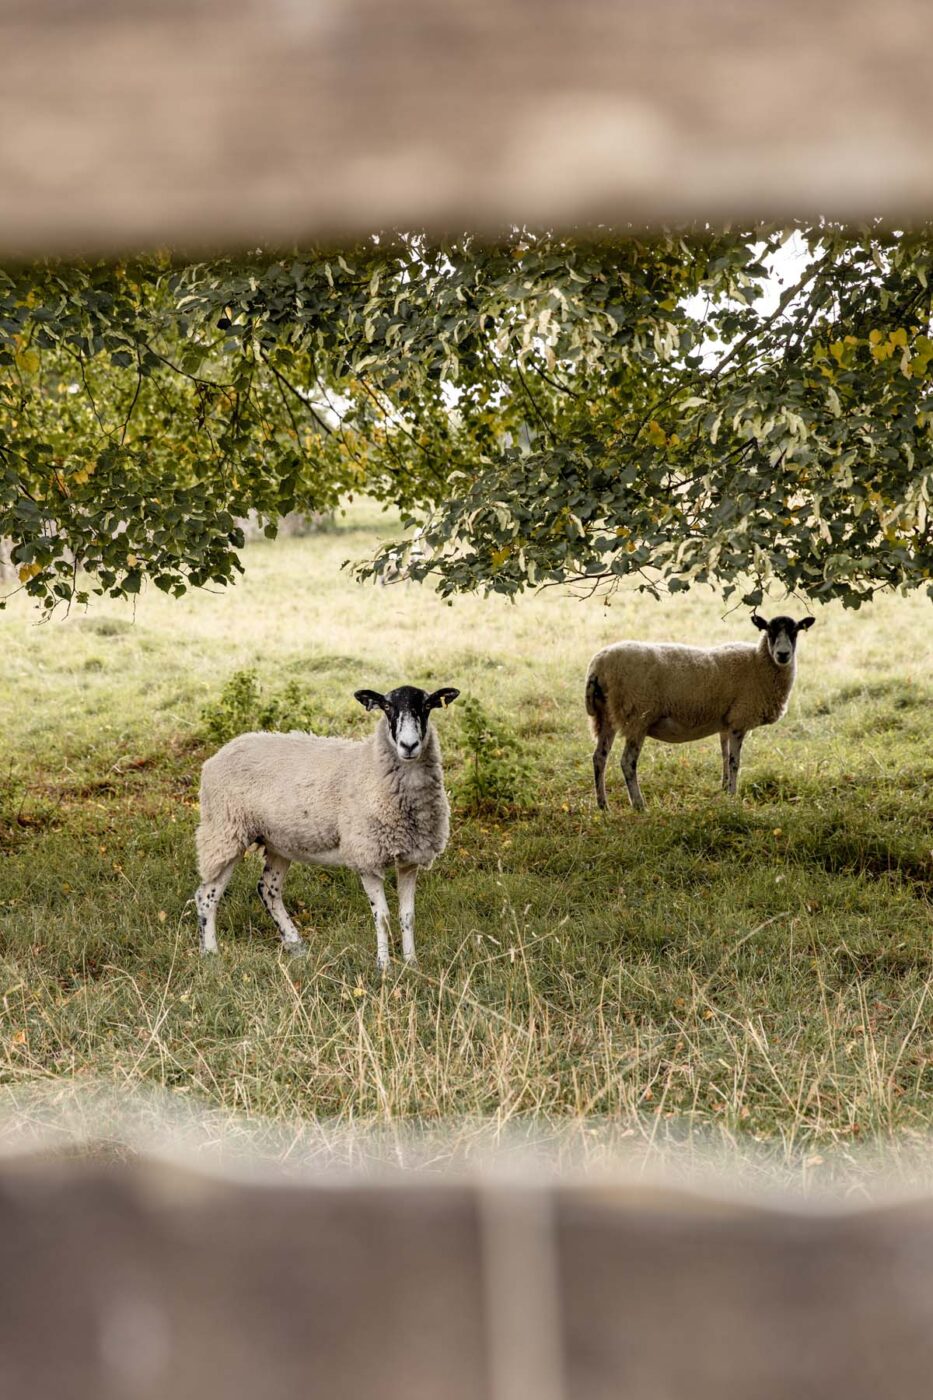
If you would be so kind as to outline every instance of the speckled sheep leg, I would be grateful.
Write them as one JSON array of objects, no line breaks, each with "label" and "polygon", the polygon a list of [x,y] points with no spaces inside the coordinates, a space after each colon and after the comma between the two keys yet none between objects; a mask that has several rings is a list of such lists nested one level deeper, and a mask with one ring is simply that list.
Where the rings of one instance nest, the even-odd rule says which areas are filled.
[{"label": "speckled sheep leg", "polygon": [[418,866],[397,866],[397,874],[398,894],[403,956],[406,963],[413,965],[417,963],[414,940],[414,917],[415,891],[418,872]]},{"label": "speckled sheep leg", "polygon": [[744,733],[738,730],[732,730],[729,735],[728,777],[725,785],[730,795],[735,795],[737,790],[737,783]]},{"label": "speckled sheep leg", "polygon": [[622,771],[633,808],[637,810],[645,810],[645,805],[637,779],[637,764],[643,743],[643,739],[630,739],[626,741],[621,762]]},{"label": "speckled sheep leg", "polygon": [[606,796],[605,781],[605,770],[607,761],[615,736],[615,732],[604,718],[601,722],[597,744],[593,757],[594,776],[597,802],[598,806],[601,810],[606,810],[608,805]]},{"label": "speckled sheep leg", "polygon": [[201,884],[195,894],[195,902],[198,916],[201,955],[217,954],[218,950],[216,935],[216,913],[220,899],[239,860],[238,856],[227,864],[214,879]]},{"label": "speckled sheep leg", "polygon": [[390,915],[385,893],[383,875],[373,873],[361,873],[361,880],[372,910],[375,922],[377,942],[377,969],[384,971],[389,967],[389,952],[388,939],[390,924]]},{"label": "speckled sheep leg", "polygon": [[285,878],[291,862],[285,858],[267,849],[265,866],[257,888],[261,901],[278,929],[283,946],[292,955],[302,955],[306,950],[306,946],[285,907],[282,895]]},{"label": "speckled sheep leg", "polygon": [[730,774],[730,734],[728,730],[722,730],[720,733],[720,738],[722,758],[722,791],[728,791]]}]

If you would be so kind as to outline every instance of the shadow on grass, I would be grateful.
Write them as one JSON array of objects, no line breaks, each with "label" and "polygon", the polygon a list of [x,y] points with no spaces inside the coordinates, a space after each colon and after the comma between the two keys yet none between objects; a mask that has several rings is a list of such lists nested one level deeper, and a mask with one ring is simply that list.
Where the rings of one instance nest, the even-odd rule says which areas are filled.
[{"label": "shadow on grass", "polygon": [[831,874],[854,873],[878,880],[895,878],[908,883],[918,895],[933,897],[933,860],[919,845],[919,833],[913,837],[896,832],[884,837],[847,824],[840,817],[832,816],[815,822],[793,835],[792,852],[795,858],[820,868]]}]

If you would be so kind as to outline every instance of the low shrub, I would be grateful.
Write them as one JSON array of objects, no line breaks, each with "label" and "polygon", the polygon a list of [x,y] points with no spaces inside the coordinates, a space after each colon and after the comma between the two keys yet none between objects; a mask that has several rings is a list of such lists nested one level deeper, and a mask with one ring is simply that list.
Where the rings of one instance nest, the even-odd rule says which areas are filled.
[{"label": "low shrub", "polygon": [[478,700],[469,696],[458,705],[464,768],[454,785],[454,798],[458,807],[469,814],[492,813],[500,815],[531,806],[533,769],[520,741],[506,721],[490,715]]},{"label": "low shrub", "polygon": [[285,731],[294,729],[307,730],[314,728],[315,706],[298,680],[291,680],[278,692],[270,694],[265,691],[254,668],[235,671],[223,687],[217,700],[206,704],[201,711],[202,727],[207,738],[221,745],[241,733],[258,730]]}]

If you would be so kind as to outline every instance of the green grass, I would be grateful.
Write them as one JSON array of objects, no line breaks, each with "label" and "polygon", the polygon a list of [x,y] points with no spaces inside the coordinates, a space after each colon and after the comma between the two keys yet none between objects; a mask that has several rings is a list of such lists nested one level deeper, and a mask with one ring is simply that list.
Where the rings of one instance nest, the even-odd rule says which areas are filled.
[{"label": "green grass", "polygon": [[[348,1124],[480,1119],[496,1130],[529,1118],[556,1127],[585,1117],[652,1142],[671,1125],[816,1161],[822,1151],[886,1135],[926,1135],[933,1119],[933,839],[930,608],[921,598],[880,598],[869,611],[817,610],[818,625],[801,640],[799,678],[786,719],[747,740],[737,803],[718,794],[719,743],[646,747],[640,771],[649,812],[630,811],[613,752],[608,817],[596,813],[581,687],[588,656],[607,641],[626,636],[705,642],[754,638],[745,611],[728,614],[710,592],[662,602],[618,595],[609,607],[551,593],[518,603],[463,598],[450,606],[417,587],[357,588],[338,566],[372,549],[381,522],[361,507],[339,534],[249,547],[246,579],[235,590],[172,601],[146,593],[134,612],[112,603],[40,625],[19,598],[0,619],[5,681],[0,696],[0,1077],[12,1102],[30,1085],[103,1077],[121,1086],[160,1085],[201,1098],[223,1112]],[[350,873],[292,868],[286,898],[312,946],[304,966],[286,964],[255,894],[256,857],[238,871],[220,911],[221,960],[205,966],[196,955],[193,842],[199,764],[207,752],[200,715],[235,670],[254,666],[271,694],[298,680],[322,731],[363,735],[373,722],[351,698],[355,687],[453,683],[514,729],[535,769],[535,806],[507,817],[455,814],[449,851],[420,884],[417,910],[420,969],[377,980],[369,906]],[[452,785],[464,769],[463,727],[455,705],[437,719]]]}]

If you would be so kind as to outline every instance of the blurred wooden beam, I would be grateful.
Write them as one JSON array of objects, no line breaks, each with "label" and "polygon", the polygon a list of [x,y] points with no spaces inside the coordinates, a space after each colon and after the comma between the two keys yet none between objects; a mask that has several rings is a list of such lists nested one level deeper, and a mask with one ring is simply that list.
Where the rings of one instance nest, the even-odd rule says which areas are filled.
[{"label": "blurred wooden beam", "polygon": [[933,1202],[919,1199],[886,1208],[823,1211],[786,1200],[780,1210],[722,1195],[718,1200],[660,1186],[542,1185],[515,1175],[441,1179],[430,1174],[391,1179],[331,1176],[305,1184],[201,1172],[151,1156],[128,1161],[56,1160],[23,1154],[0,1162],[0,1395],[38,1400],[187,1400],[290,1400],[297,1395],[400,1400],[539,1400],[543,1394],[563,1400],[788,1400],[928,1399],[933,1371]]},{"label": "blurred wooden beam", "polygon": [[200,0],[0,0],[0,256],[144,249],[162,245],[193,249],[354,237],[390,225],[493,234],[512,221],[561,226],[805,215],[913,221],[933,215],[933,105],[928,101],[933,9],[922,0],[573,0]]}]

